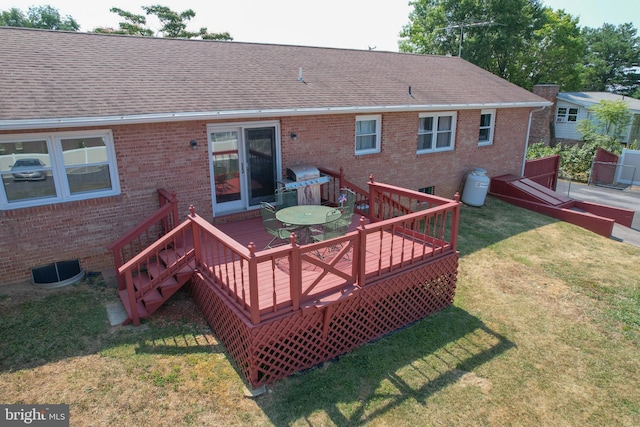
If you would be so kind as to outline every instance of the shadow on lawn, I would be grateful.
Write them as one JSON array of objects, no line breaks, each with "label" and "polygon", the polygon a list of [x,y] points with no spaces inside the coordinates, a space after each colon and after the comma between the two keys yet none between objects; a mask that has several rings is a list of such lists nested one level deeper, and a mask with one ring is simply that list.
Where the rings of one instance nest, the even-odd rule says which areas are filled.
[{"label": "shadow on lawn", "polygon": [[489,380],[478,377],[471,371],[514,347],[513,343],[489,328],[477,318],[457,307],[449,307],[409,327],[359,348],[334,361],[282,380],[273,385],[273,392],[257,399],[265,413],[275,425],[289,425],[304,418],[310,425],[319,412],[323,412],[336,425],[364,425],[410,401],[425,404],[430,396],[466,377],[473,377],[472,384],[490,387]]},{"label": "shadow on lawn", "polygon": [[93,354],[104,351],[111,351],[118,347],[133,347],[136,354],[167,354],[224,353],[224,347],[215,340],[206,322],[186,291],[180,291],[150,319],[141,326],[110,327],[104,304],[117,298],[114,289],[90,283],[86,280],[76,285],[51,290],[35,298],[19,302],[12,301],[9,295],[0,299],[0,372],[31,368],[68,358]]}]

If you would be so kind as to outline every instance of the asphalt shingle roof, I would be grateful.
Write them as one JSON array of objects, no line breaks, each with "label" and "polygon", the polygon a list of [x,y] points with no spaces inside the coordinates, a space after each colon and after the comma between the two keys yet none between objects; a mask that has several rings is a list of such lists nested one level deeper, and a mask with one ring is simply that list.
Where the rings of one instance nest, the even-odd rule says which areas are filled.
[{"label": "asphalt shingle roof", "polygon": [[625,102],[631,111],[635,113],[640,113],[640,100],[625,96],[608,92],[562,92],[558,94],[558,98],[587,108],[604,100],[611,101],[617,101],[621,100]]},{"label": "asphalt shingle roof", "polygon": [[[515,104],[526,106],[545,105],[545,100],[459,58],[386,52],[246,43],[106,35],[0,27],[0,124],[20,120],[107,117],[141,115],[255,111],[260,110],[316,109],[391,108],[418,106],[446,107]],[[301,66],[305,84],[298,79]],[[409,85],[413,96],[408,95]]]}]

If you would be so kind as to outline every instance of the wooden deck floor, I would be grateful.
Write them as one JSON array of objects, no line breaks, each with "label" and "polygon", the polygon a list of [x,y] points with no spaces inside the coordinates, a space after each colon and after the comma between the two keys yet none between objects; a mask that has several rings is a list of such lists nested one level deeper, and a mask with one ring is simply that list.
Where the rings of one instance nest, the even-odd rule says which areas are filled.
[{"label": "wooden deck floor", "polygon": [[[342,248],[337,247],[321,252],[307,253],[301,260],[302,281],[301,286],[301,303],[308,305],[322,305],[328,300],[340,297],[336,293],[336,287],[344,292],[352,290],[356,279],[352,276],[353,262],[352,249],[348,249],[341,257],[335,258]],[[367,280],[371,281],[404,268],[411,268],[411,262],[417,258],[433,256],[432,248],[398,237],[387,231],[367,240],[367,254],[365,254]],[[279,258],[269,262],[260,263],[258,268],[259,294],[259,307],[262,314],[275,313],[281,308],[291,306],[291,284],[289,260],[285,258]],[[215,226],[244,246],[254,243],[258,251],[262,250],[273,237],[263,229],[261,218],[253,218]],[[213,273],[228,284],[229,270],[233,271],[232,275],[248,277],[247,263],[241,267],[237,261],[231,269],[228,264],[224,269]],[[239,282],[235,289],[235,296],[231,295],[241,309],[250,311],[250,303],[242,298],[242,294],[248,295],[249,289]],[[359,223],[359,216],[356,215],[349,231],[354,231]]]},{"label": "wooden deck floor", "polygon": [[[263,250],[265,247],[273,237],[264,230],[262,219],[259,217],[249,219],[219,224],[215,224],[216,227],[231,237],[243,246],[248,246],[252,241],[256,246],[257,250]],[[349,232],[355,230],[359,222],[359,216],[354,214],[354,220],[349,228]],[[273,246],[284,243],[282,242],[274,242]]]}]

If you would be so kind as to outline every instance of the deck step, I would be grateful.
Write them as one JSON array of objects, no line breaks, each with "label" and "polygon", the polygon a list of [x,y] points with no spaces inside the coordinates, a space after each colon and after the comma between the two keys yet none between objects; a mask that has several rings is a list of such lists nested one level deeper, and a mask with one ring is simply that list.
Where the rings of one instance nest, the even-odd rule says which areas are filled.
[{"label": "deck step", "polygon": [[166,300],[157,288],[155,288],[144,295],[141,300],[147,310],[148,314],[150,314],[157,310]]},{"label": "deck step", "polygon": [[163,250],[159,252],[159,257],[166,265],[170,265],[174,263],[184,256],[194,248],[190,247],[179,247],[177,248],[168,248]]},{"label": "deck step", "polygon": [[156,288],[160,293],[163,297],[165,301],[179,289],[187,280],[181,283],[173,277],[169,277],[156,287]]},{"label": "deck step", "polygon": [[184,255],[184,251],[180,249],[176,250],[177,249],[167,249],[159,252],[159,257],[165,265],[170,265],[176,262],[180,258]]},{"label": "deck step", "polygon": [[155,261],[157,262],[153,262],[149,263],[146,267],[148,273],[151,279],[158,277],[167,270],[166,266],[161,262],[159,261]]},{"label": "deck step", "polygon": [[[119,296],[127,313],[128,319],[122,324],[127,324],[133,320],[132,307],[131,303],[130,303],[128,294],[126,289],[118,291]],[[149,314],[147,310],[142,301],[138,301],[136,305],[137,307],[138,317],[141,319],[146,318]]]},{"label": "deck step", "polygon": [[137,291],[144,291],[148,285],[148,284],[151,280],[147,273],[145,272],[141,272],[141,273],[133,277],[133,281],[134,289]]}]

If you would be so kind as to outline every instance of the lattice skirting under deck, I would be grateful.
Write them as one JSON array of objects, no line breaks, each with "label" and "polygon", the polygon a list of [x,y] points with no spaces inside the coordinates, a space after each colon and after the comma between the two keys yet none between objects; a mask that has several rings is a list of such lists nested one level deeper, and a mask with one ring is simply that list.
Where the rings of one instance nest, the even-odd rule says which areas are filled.
[{"label": "lattice skirting under deck", "polygon": [[252,387],[264,385],[343,354],[357,347],[417,321],[452,304],[456,287],[458,260],[458,253],[453,254],[387,278],[377,280],[330,304],[311,304],[298,311],[268,321],[259,325],[252,325],[243,313],[227,302],[226,297],[201,276],[196,274],[191,286],[192,295],[216,335],[224,345],[237,367]]}]

